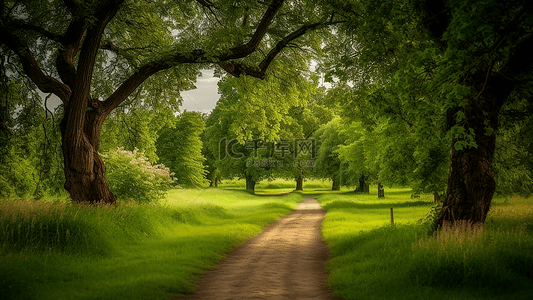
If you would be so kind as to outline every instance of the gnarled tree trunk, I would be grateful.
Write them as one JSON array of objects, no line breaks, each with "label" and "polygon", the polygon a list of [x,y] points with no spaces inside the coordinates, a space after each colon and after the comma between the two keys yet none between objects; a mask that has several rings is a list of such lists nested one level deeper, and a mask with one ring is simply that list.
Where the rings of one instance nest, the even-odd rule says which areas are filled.
[{"label": "gnarled tree trunk", "polygon": [[[70,194],[73,201],[79,203],[88,203],[92,204],[96,203],[115,204],[117,198],[110,190],[105,177],[106,168],[102,159],[98,152],[100,143],[100,136],[101,130],[105,117],[100,113],[91,109],[87,110],[83,118],[72,118],[73,113],[67,105],[64,118],[61,123],[62,141],[62,149],[64,157],[65,188]],[[84,123],[79,126],[73,126],[72,122],[79,123],[80,121]]]}]

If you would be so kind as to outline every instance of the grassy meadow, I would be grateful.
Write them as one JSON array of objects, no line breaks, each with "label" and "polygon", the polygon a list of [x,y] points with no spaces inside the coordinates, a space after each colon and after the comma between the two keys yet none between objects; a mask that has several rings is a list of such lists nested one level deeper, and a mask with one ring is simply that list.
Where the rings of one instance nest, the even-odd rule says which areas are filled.
[{"label": "grassy meadow", "polygon": [[[275,179],[266,179],[256,183],[255,190],[255,195],[262,195],[273,194],[288,193],[294,191],[296,187],[296,180],[288,180],[277,178]],[[313,193],[330,191],[332,184],[331,180],[304,179],[304,191],[301,193]],[[235,179],[231,180],[225,180],[218,186],[223,189],[230,189],[241,190],[246,187],[244,179]]]},{"label": "grassy meadow", "polygon": [[255,196],[243,191],[218,189],[190,190],[170,190],[164,201],[157,205],[120,203],[117,207],[90,207],[62,202],[55,203],[46,201],[10,200],[0,202],[0,299],[168,299],[193,292],[197,278],[207,269],[213,268],[224,255],[262,230],[265,226],[290,212],[303,197],[297,193],[280,197],[265,197]]},{"label": "grassy meadow", "polygon": [[[171,190],[159,204],[119,203],[116,207],[75,205],[62,200],[51,201],[9,200],[0,201],[0,299],[169,299],[193,292],[196,280],[208,269],[212,268],[230,251],[259,232],[268,224],[289,213],[303,199],[302,194],[314,194],[328,212],[322,226],[323,238],[330,248],[330,257],[327,264],[329,286],[343,299],[531,299],[533,292],[533,200],[518,197],[494,199],[485,227],[472,230],[461,228],[448,228],[436,234],[430,235],[428,217],[433,205],[431,194],[412,198],[410,188],[385,188],[385,199],[377,199],[376,186],[371,186],[370,195],[355,194],[349,190],[329,191],[332,182],[316,180],[304,181],[304,192],[292,193],[296,182],[278,179],[257,183],[256,196],[244,191],[244,180],[225,180],[218,188],[198,190],[180,189]],[[390,222],[390,208],[394,209],[394,226]],[[287,193],[281,197],[265,195]]]},{"label": "grassy meadow", "polygon": [[[425,195],[411,200],[411,189],[385,189],[385,199],[377,199],[375,188],[369,196],[352,193],[325,193],[318,196],[319,201],[328,212],[322,226],[323,236],[330,249],[330,259],[327,265],[329,273],[328,283],[339,296],[345,299],[532,299],[533,291],[533,199],[514,198],[508,199],[498,198],[494,200],[485,227],[472,230],[464,228],[447,228],[434,235],[429,234],[429,222],[424,222],[433,204],[431,195]],[[394,225],[390,224],[390,207],[394,210]]]}]

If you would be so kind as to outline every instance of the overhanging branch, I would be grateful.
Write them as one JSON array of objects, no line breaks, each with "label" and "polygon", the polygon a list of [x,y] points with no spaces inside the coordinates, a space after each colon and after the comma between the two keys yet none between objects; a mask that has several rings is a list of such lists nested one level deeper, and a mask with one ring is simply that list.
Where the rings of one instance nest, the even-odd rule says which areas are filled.
[{"label": "overhanging branch", "polygon": [[[131,94],[142,82],[155,73],[175,66],[184,63],[205,63],[212,62],[212,57],[207,56],[207,51],[201,49],[197,49],[187,53],[175,53],[163,59],[149,63],[141,67],[138,71],[133,74],[110,96],[103,103],[104,112],[108,114]],[[258,47],[273,19],[285,0],[273,0],[264,14],[258,26],[251,39],[245,44],[229,49],[227,54],[217,56],[215,59],[219,61],[225,61],[233,59],[237,59],[245,57],[253,53]]]},{"label": "overhanging branch", "polygon": [[237,62],[229,61],[220,61],[219,64],[226,71],[236,77],[238,77],[243,73],[257,78],[264,79],[265,73],[269,66],[277,55],[294,40],[302,36],[307,32],[315,29],[332,25],[338,24],[341,22],[327,22],[325,23],[319,22],[311,24],[305,25],[301,27],[284,38],[278,42],[275,46],[267,55],[259,65],[259,67],[254,68],[245,66]]},{"label": "overhanging branch", "polygon": [[43,93],[54,93],[65,103],[67,102],[71,94],[71,89],[66,85],[54,78],[43,73],[28,46],[18,36],[8,29],[4,28],[0,28],[0,38],[6,46],[15,52],[19,59],[25,72],[28,76],[37,86]]},{"label": "overhanging branch", "polygon": [[58,42],[61,40],[62,36],[49,31],[40,26],[35,25],[33,24],[29,24],[21,22],[15,22],[11,24],[10,25],[18,30],[34,31],[34,32],[38,33],[47,38],[56,42]]}]

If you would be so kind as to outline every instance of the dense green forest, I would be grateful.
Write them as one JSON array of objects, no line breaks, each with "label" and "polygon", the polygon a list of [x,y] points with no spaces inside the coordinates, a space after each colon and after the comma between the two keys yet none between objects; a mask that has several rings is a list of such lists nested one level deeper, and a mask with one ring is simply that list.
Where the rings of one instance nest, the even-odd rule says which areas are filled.
[{"label": "dense green forest", "polygon": [[[0,182],[2,197],[39,197],[67,193],[74,203],[115,203],[118,197],[133,197],[122,184],[149,182],[143,176],[158,181],[143,188],[163,191],[165,186],[201,187],[236,177],[245,178],[250,191],[262,180],[279,177],[295,179],[295,188],[300,191],[306,178],[331,178],[333,190],[349,185],[364,193],[366,183],[411,186],[416,193],[433,193],[445,202],[438,222],[461,220],[484,222],[494,193],[529,195],[533,189],[531,76],[533,43],[531,6],[528,1],[274,1],[268,2],[201,1],[167,2],[111,1],[50,1],[46,2],[8,1],[1,2],[1,164]],[[219,91],[221,97],[213,111],[207,115],[179,111],[180,92],[193,88],[200,69],[213,68],[220,78]],[[53,93],[62,102],[52,108],[47,102]],[[137,160],[137,168],[125,165],[125,156]],[[129,179],[120,178],[136,170],[140,172]]]}]

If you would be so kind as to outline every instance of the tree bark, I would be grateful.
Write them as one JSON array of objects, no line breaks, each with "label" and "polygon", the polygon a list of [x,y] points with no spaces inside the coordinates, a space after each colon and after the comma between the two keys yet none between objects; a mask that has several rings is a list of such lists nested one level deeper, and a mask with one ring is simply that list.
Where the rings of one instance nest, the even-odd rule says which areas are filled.
[{"label": "tree bark", "polygon": [[303,175],[302,177],[301,175],[296,178],[296,190],[298,191],[302,191],[303,189],[303,178],[304,180]]},{"label": "tree bark", "polygon": [[377,191],[378,189],[378,198],[385,198],[384,192],[384,188],[382,184],[381,183],[380,181],[378,184]]},{"label": "tree bark", "polygon": [[364,193],[369,193],[369,187],[365,180],[366,180],[366,176],[362,173],[360,178],[359,179],[359,185],[355,192]]},{"label": "tree bark", "polygon": [[246,190],[255,191],[255,186],[256,182],[253,179],[251,175],[247,175],[246,178]]},{"label": "tree bark", "polygon": [[110,190],[105,177],[106,169],[103,161],[98,152],[100,141],[100,136],[101,130],[105,117],[92,110],[88,110],[85,114],[85,121],[82,127],[83,131],[75,130],[76,128],[69,124],[69,108],[67,106],[64,118],[61,123],[62,143],[62,149],[64,158],[65,188],[70,194],[73,201],[79,203],[93,203],[116,204],[117,197]]},{"label": "tree bark", "polygon": [[[447,190],[442,209],[437,221],[437,226],[441,227],[448,223],[452,225],[459,222],[465,222],[469,224],[484,224],[495,189],[495,182],[492,170],[492,161],[494,153],[496,137],[494,133],[498,127],[498,114],[501,106],[497,104],[496,97],[486,97],[490,100],[485,100],[483,106],[468,106],[463,109],[466,117],[467,130],[473,129],[475,136],[476,147],[470,147],[459,150],[455,149],[454,145],[456,141],[452,141],[450,169]],[[455,117],[457,109],[448,111],[447,122],[450,127],[456,124]],[[486,132],[487,127],[494,131],[490,134]]]},{"label": "tree bark", "polygon": [[332,191],[336,191],[340,190],[340,181],[339,179],[334,177],[333,179],[332,177]]}]

